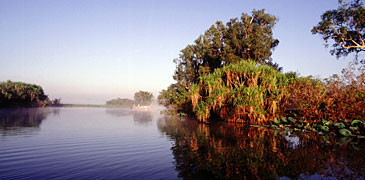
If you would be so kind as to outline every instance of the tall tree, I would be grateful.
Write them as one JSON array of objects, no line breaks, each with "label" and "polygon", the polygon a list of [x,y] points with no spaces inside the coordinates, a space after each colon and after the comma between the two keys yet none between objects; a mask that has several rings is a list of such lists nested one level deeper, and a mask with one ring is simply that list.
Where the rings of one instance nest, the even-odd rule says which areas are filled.
[{"label": "tall tree", "polygon": [[[317,24],[319,25],[313,27],[312,32],[314,34],[318,34],[322,36],[326,43],[327,48],[329,44],[328,41],[333,40],[332,48],[330,51],[331,55],[334,55],[338,58],[342,56],[346,56],[351,53],[355,53],[358,58],[359,53],[365,51],[365,9],[362,0],[355,0],[349,3],[342,0],[339,0],[339,5],[338,9],[326,11],[321,17],[321,21]],[[365,63],[363,59],[361,62]]]},{"label": "tall tree", "polygon": [[137,105],[147,106],[151,105],[153,98],[153,97],[152,93],[145,91],[139,91],[134,94],[134,103]]},{"label": "tall tree", "polygon": [[243,13],[241,17],[232,19],[224,25],[220,20],[214,24],[206,31],[195,40],[193,44],[189,45],[182,49],[178,59],[173,59],[177,66],[173,77],[176,83],[172,85],[166,90],[161,91],[159,98],[159,103],[169,107],[176,108],[182,110],[187,109],[191,109],[191,101],[188,100],[192,84],[199,84],[200,78],[204,75],[211,73],[216,69],[226,65],[244,60],[250,60],[256,63],[269,65],[274,67],[278,70],[282,69],[275,63],[273,63],[271,57],[272,51],[279,43],[278,39],[273,38],[273,34],[272,30],[277,21],[276,17],[267,13],[263,10],[253,10],[251,15]]},{"label": "tall tree", "polygon": [[224,65],[242,60],[242,59],[246,60],[250,59],[261,64],[267,64],[278,68],[277,64],[273,63],[271,58],[272,50],[278,45],[279,41],[273,38],[272,29],[277,21],[276,17],[269,14],[266,14],[264,10],[253,10],[251,15],[243,13],[240,19],[236,18],[232,19],[224,25],[222,22],[218,21],[213,25],[202,35],[198,37],[192,45],[189,45],[181,51],[180,57],[174,60],[177,65],[174,78],[177,82],[186,87],[190,87],[190,85],[199,81],[199,76],[203,74],[212,73],[214,69],[222,67]]}]

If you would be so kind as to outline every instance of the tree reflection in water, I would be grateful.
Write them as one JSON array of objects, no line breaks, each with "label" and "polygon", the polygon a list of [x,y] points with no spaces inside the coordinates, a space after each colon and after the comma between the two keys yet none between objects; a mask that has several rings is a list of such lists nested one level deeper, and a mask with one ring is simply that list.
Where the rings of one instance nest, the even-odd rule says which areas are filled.
[{"label": "tree reflection in water", "polygon": [[134,112],[133,114],[134,122],[140,125],[148,125],[152,123],[153,115],[152,117],[152,112],[148,111],[137,111],[139,110],[135,111]]},{"label": "tree reflection in water", "polygon": [[312,134],[292,134],[289,136],[288,132],[280,132],[271,130],[266,128],[241,126],[224,123],[218,123],[204,124],[188,120],[181,121],[170,117],[165,117],[158,120],[158,127],[160,131],[164,133],[176,143],[172,149],[176,165],[176,169],[179,173],[179,177],[186,179],[273,179],[281,177],[287,177],[295,179],[306,179],[312,177],[335,177],[339,179],[364,179],[365,175],[364,158],[364,153],[365,143],[357,138],[348,143],[343,143],[344,139],[340,140],[333,137],[322,137]]},{"label": "tree reflection in water", "polygon": [[107,113],[114,116],[119,117],[133,115],[133,119],[136,124],[141,125],[146,125],[151,124],[153,117],[153,115],[151,111],[137,110],[126,109],[122,109],[114,108],[116,109],[110,108],[112,109],[107,109],[106,112]]},{"label": "tree reflection in water", "polygon": [[120,117],[132,115],[133,114],[133,110],[129,109],[112,108],[107,108],[106,111],[106,113],[116,117]]},{"label": "tree reflection in water", "polygon": [[57,115],[59,114],[59,109],[57,108],[20,108],[18,109],[1,109],[0,112],[0,133],[4,136],[26,134],[28,134],[38,130],[42,122],[48,115],[50,113]]}]

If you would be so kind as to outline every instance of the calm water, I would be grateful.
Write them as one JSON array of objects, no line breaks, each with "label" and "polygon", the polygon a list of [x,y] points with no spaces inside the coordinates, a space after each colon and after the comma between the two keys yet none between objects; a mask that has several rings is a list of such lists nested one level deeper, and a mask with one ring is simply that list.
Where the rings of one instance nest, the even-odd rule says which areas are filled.
[{"label": "calm water", "polygon": [[188,120],[180,120],[170,117],[162,116],[157,112],[145,112],[108,108],[37,108],[33,109],[0,110],[0,179],[323,179],[364,179],[365,175],[365,144],[362,139],[350,138],[343,138],[339,139],[331,136],[320,137],[309,134],[297,134],[293,132],[282,132],[256,127],[234,126],[230,124],[220,123],[203,124]]}]

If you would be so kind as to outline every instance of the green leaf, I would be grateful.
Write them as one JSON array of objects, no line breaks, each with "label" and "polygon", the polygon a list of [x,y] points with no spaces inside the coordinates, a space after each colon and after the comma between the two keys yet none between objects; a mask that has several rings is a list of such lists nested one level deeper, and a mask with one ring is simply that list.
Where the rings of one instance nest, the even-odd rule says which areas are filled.
[{"label": "green leaf", "polygon": [[350,136],[351,135],[352,135],[351,131],[350,131],[346,129],[340,129],[339,132],[340,134],[346,137]]},{"label": "green leaf", "polygon": [[362,124],[364,123],[360,120],[353,120],[351,124],[351,126],[359,126],[357,125]]},{"label": "green leaf", "polygon": [[286,117],[282,117],[281,121],[284,121],[282,122],[287,123],[288,122]]},{"label": "green leaf", "polygon": [[346,126],[341,122],[339,123],[335,123],[335,126],[340,129],[342,129]]},{"label": "green leaf", "polygon": [[327,126],[320,126],[320,130],[327,132],[329,131],[329,127]]},{"label": "green leaf", "polygon": [[354,131],[358,131],[359,129],[357,126],[355,127],[349,127],[350,130]]},{"label": "green leaf", "polygon": [[280,120],[276,117],[275,116],[274,121],[276,124],[280,124]]},{"label": "green leaf", "polygon": [[290,117],[287,119],[293,123],[297,122],[295,121],[297,120],[292,117]]}]

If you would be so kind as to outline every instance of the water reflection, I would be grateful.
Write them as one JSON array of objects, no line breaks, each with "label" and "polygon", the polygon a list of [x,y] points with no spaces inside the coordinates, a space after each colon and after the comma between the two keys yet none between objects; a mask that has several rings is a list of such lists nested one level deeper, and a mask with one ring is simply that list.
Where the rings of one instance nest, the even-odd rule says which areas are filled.
[{"label": "water reflection", "polygon": [[32,132],[40,130],[39,129],[40,125],[44,119],[48,116],[49,113],[52,113],[56,115],[59,114],[59,109],[53,108],[52,109],[46,108],[22,108],[18,109],[1,109],[0,112],[0,133],[2,136],[31,134]]},{"label": "water reflection", "polygon": [[129,109],[112,108],[107,108],[106,111],[106,113],[116,117],[121,117],[128,116],[133,114],[133,110]]},{"label": "water reflection", "polygon": [[133,114],[133,118],[135,123],[141,125],[150,125],[152,122],[153,116],[151,111],[135,111]]},{"label": "water reflection", "polygon": [[111,109],[106,109],[106,113],[112,115],[112,116],[121,117],[133,115],[133,119],[136,124],[139,125],[149,125],[151,124],[153,119],[153,115],[152,111],[137,110],[123,109],[113,108],[109,108]]},{"label": "water reflection", "polygon": [[353,139],[351,143],[346,143],[342,144],[340,140],[328,137],[320,137],[310,134],[290,134],[287,132],[279,132],[264,128],[254,127],[233,126],[225,123],[203,124],[188,120],[182,121],[167,117],[159,119],[158,124],[159,130],[165,134],[176,143],[172,149],[175,160],[176,169],[179,173],[179,177],[186,179],[273,179],[281,177],[296,179],[320,178],[325,177],[335,177],[339,179],[364,179],[365,175],[364,159],[363,155],[365,146],[363,141]]}]

